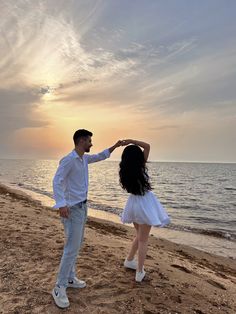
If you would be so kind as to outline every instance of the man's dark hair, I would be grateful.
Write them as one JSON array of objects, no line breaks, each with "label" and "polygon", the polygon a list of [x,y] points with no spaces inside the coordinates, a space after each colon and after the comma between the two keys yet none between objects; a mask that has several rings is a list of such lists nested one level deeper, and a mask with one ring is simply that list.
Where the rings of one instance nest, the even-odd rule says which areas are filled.
[{"label": "man's dark hair", "polygon": [[80,129],[76,131],[73,136],[73,140],[75,145],[77,145],[78,144],[80,139],[83,138],[87,138],[85,137],[92,136],[93,134],[93,133],[87,130],[83,129]]}]

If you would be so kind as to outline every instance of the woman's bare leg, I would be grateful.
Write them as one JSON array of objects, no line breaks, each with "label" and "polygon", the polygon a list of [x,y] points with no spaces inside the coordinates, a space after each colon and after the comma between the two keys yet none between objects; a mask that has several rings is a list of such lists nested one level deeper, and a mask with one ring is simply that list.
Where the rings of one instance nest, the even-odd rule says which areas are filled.
[{"label": "woman's bare leg", "polygon": [[130,251],[127,258],[128,261],[132,261],[133,260],[136,253],[138,249],[138,233],[139,225],[135,223],[134,222],[134,226],[136,230],[136,236],[133,241],[131,247]]},{"label": "woman's bare leg", "polygon": [[148,239],[151,228],[151,226],[150,225],[142,224],[143,225],[139,225],[138,232],[138,267],[137,271],[141,272],[143,269],[144,263],[146,256],[148,244]]}]

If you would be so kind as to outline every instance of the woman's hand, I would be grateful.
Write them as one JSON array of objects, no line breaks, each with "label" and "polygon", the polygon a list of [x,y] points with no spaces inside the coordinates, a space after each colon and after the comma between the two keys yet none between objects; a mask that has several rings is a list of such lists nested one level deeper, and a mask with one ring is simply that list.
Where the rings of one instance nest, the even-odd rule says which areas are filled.
[{"label": "woman's hand", "polygon": [[147,162],[150,150],[150,144],[147,143],[142,141],[130,139],[126,139],[122,141],[124,143],[121,145],[125,146],[130,144],[137,145],[143,148],[145,150],[143,150],[145,162],[146,160]]},{"label": "woman's hand", "polygon": [[131,139],[124,139],[126,140],[122,140],[122,146],[125,146],[130,144],[134,144],[134,141]]}]

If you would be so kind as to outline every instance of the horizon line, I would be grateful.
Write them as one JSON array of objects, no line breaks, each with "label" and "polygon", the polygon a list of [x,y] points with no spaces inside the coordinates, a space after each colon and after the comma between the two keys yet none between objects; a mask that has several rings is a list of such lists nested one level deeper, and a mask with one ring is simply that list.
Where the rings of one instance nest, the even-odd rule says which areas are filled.
[{"label": "horizon line", "polygon": [[[203,163],[210,164],[208,163],[215,164],[236,164],[236,161],[195,161],[183,160],[179,161],[175,160],[151,160],[146,163]],[[56,161],[61,159],[63,157],[59,158],[47,158],[49,159],[41,158],[11,158],[13,157],[8,158],[4,158],[0,157],[0,160],[27,160],[36,161],[41,160],[49,161],[54,160]],[[121,160],[119,159],[113,159],[109,158],[105,160],[109,162],[118,162]]]}]

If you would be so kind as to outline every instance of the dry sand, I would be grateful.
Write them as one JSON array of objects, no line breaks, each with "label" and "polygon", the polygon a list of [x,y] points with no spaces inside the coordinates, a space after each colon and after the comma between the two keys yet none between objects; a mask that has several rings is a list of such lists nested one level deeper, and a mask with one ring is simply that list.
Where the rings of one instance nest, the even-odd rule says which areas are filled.
[{"label": "dry sand", "polygon": [[236,269],[235,260],[229,259],[208,254],[186,246],[175,244],[165,240],[150,237],[148,256],[146,262],[147,278],[140,284],[134,282],[134,271],[124,269],[123,262],[131,243],[134,230],[128,227],[90,217],[87,224],[84,244],[78,262],[78,277],[87,281],[87,288],[78,290],[74,289],[67,290],[71,306],[67,309],[61,310],[56,307],[51,296],[63,247],[64,239],[63,228],[57,213],[43,206],[22,193],[12,190],[0,185],[0,230],[1,234],[0,249],[1,253],[0,262],[0,313],[68,313],[187,313],[232,313],[236,313]]}]

